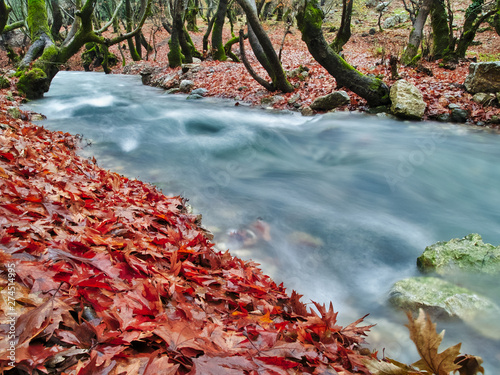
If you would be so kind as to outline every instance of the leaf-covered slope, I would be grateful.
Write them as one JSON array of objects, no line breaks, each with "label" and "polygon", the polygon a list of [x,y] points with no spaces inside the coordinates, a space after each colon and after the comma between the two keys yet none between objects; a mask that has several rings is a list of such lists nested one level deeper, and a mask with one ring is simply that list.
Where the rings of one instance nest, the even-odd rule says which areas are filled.
[{"label": "leaf-covered slope", "polygon": [[6,373],[125,374],[290,374],[300,373],[331,374],[369,373],[359,352],[367,327],[358,327],[360,320],[344,328],[337,325],[333,308],[315,304],[319,314],[309,311],[294,291],[290,297],[252,262],[245,262],[226,253],[215,252],[208,233],[201,227],[199,217],[188,213],[182,198],[165,196],[154,187],[101,169],[94,163],[75,155],[75,140],[71,135],[46,130],[8,117],[3,104],[0,114],[0,285],[3,301],[0,305],[2,317],[10,314],[16,318],[15,368],[10,357],[8,334],[10,326],[2,321],[0,337],[0,366]]}]

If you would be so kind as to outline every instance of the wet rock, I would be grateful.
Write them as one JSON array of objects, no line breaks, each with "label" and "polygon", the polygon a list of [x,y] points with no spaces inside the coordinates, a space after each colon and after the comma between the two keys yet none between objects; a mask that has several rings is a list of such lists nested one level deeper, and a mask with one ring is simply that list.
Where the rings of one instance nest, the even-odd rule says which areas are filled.
[{"label": "wet rock", "polygon": [[461,239],[453,239],[447,242],[439,242],[426,248],[422,255],[417,260],[417,266],[421,272],[429,273],[434,272],[440,275],[455,274],[458,272],[494,274],[500,274],[500,246],[496,247],[490,244],[484,243],[479,234],[470,234]]},{"label": "wet rock", "polygon": [[194,82],[190,80],[182,80],[179,85],[179,90],[184,93],[188,93],[192,90],[194,86]]},{"label": "wet rock", "polygon": [[166,92],[164,93],[169,94],[174,94],[180,92],[180,89],[176,87],[166,90]]},{"label": "wet rock", "polygon": [[186,99],[188,100],[192,100],[203,99],[203,96],[198,94],[194,94],[192,93],[188,95]]},{"label": "wet rock", "polygon": [[323,247],[324,243],[321,238],[313,236],[311,234],[304,232],[298,231],[294,231],[296,232],[292,232],[289,236],[289,241],[297,245],[309,247],[314,248]]},{"label": "wet rock", "polygon": [[300,109],[302,116],[312,116],[314,115],[314,111],[312,110],[310,106],[305,106]]},{"label": "wet rock", "polygon": [[204,97],[207,93],[208,90],[204,88],[198,88],[194,90],[191,93],[191,95],[198,95]]},{"label": "wet rock", "polygon": [[316,98],[311,105],[310,108],[314,110],[322,110],[326,111],[334,109],[343,105],[350,104],[350,98],[348,94],[344,91],[337,91],[321,97]]},{"label": "wet rock", "polygon": [[495,93],[500,92],[500,61],[493,62],[471,63],[469,67],[469,73],[465,80],[464,84],[466,88],[470,93],[488,92]]},{"label": "wet rock", "polygon": [[437,116],[436,120],[440,122],[450,122],[450,114],[448,113],[442,113]]},{"label": "wet rock", "polygon": [[281,102],[283,99],[283,97],[279,95],[274,95],[276,96],[268,96],[261,98],[261,105],[267,106],[271,106],[271,107],[275,104]]},{"label": "wet rock", "polygon": [[488,106],[492,104],[492,103],[496,98],[496,96],[494,94],[490,93],[478,93],[473,96],[473,101],[480,104],[484,106]]},{"label": "wet rock", "polygon": [[451,111],[450,116],[450,120],[451,122],[460,123],[464,123],[466,122],[469,115],[467,110],[460,108],[453,108]]},{"label": "wet rock", "polygon": [[424,114],[426,104],[423,99],[423,96],[419,89],[405,80],[402,79],[395,82],[390,88],[391,112],[398,117],[405,119],[421,120]]},{"label": "wet rock", "polygon": [[488,298],[475,293],[467,289],[453,284],[447,281],[434,277],[412,277],[396,282],[393,286],[390,292],[389,299],[392,304],[397,307],[406,310],[416,311],[421,307],[435,318],[458,318],[465,321],[472,321],[483,314],[500,314],[500,307]]}]

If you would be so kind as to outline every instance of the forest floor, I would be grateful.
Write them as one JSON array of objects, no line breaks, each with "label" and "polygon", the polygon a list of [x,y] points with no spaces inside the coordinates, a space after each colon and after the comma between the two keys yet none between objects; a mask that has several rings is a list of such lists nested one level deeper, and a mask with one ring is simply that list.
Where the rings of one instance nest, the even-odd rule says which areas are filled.
[{"label": "forest floor", "polygon": [[[291,71],[302,65],[310,70],[306,78],[300,77],[290,78],[291,83],[297,88],[294,92],[286,94],[276,92],[270,93],[251,78],[242,63],[213,61],[210,57],[202,61],[196,73],[188,75],[195,84],[195,88],[202,87],[208,90],[207,95],[234,100],[239,104],[272,106],[276,109],[296,110],[304,106],[310,105],[315,98],[328,94],[337,88],[334,78],[312,58],[301,38],[301,32],[292,26],[283,43],[286,26],[283,22],[265,21],[264,26],[278,52],[282,46],[282,63],[285,70]],[[469,112],[468,124],[499,127],[500,108],[496,100],[488,107],[475,102],[463,86],[471,61],[500,61],[500,38],[489,24],[484,23],[477,34],[474,43],[467,52],[467,59],[463,60],[452,70],[442,67],[441,61],[424,61],[417,67],[398,66],[399,77],[419,87],[427,104],[424,119],[433,121],[450,112],[449,105],[456,104]],[[364,74],[372,74],[380,78],[389,86],[394,83],[396,77],[392,77],[389,62],[390,56],[400,56],[407,42],[411,25],[410,20],[378,32],[378,13],[372,8],[363,7],[359,9],[355,8],[352,20],[352,36],[344,47],[343,57],[352,65]],[[180,68],[168,69],[169,34],[161,27],[151,22],[145,26],[144,34],[154,49],[148,56],[143,56],[147,63],[160,68],[165,76],[178,72]],[[114,73],[123,73],[123,65],[135,64],[124,47],[120,52],[117,45],[110,50],[119,58],[119,65],[114,68]],[[333,12],[324,24],[324,33],[327,41],[333,40],[340,12]],[[351,98],[351,104],[337,110],[364,111],[368,110],[365,100],[346,89]],[[198,50],[202,52],[202,39],[208,26],[200,18],[198,22],[199,31],[190,33]],[[460,0],[456,0],[452,3],[456,9],[454,15],[455,22],[460,26],[467,4]],[[255,70],[263,77],[268,77],[259,65],[246,41],[247,54]],[[75,55],[63,69],[83,70],[80,55]],[[395,2],[382,17],[382,22],[395,14],[405,13]],[[0,52],[0,68],[5,69],[8,65],[4,50]],[[234,33],[245,26],[239,17],[234,27]],[[224,30],[224,41],[230,40],[231,35],[228,24]],[[237,44],[232,47],[235,54],[239,56],[239,48]],[[369,32],[370,28],[376,31],[372,36]],[[430,38],[428,29],[425,38]],[[95,70],[103,69],[97,66]]]}]

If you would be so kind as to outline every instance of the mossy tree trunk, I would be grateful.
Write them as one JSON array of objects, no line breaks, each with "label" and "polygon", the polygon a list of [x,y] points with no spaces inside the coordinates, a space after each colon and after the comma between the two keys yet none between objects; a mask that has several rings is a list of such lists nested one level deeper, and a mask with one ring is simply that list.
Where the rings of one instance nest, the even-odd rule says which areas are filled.
[{"label": "mossy tree trunk", "polygon": [[[126,32],[129,33],[132,31],[133,27],[133,14],[131,2],[130,0],[126,0],[125,3],[126,28]],[[141,57],[136,47],[132,38],[127,39],[127,43],[129,50],[130,55],[133,61],[140,61]]]},{"label": "mossy tree trunk", "polygon": [[213,26],[212,35],[212,56],[214,60],[223,61],[228,60],[224,49],[222,34],[224,22],[228,4],[228,0],[219,0],[219,2]]},{"label": "mossy tree trunk", "polygon": [[182,15],[183,11],[182,0],[175,0],[173,5],[172,14],[173,21],[171,31],[171,36],[169,42],[169,51],[167,55],[168,57],[169,67],[173,68],[181,66],[185,58],[181,51],[180,38],[183,33],[183,24]]},{"label": "mossy tree trunk", "polygon": [[458,41],[455,53],[458,58],[464,58],[467,50],[473,41],[480,25],[488,18],[497,13],[497,8],[483,14],[482,15],[484,0],[475,0],[471,4],[466,11],[465,15],[465,19],[462,33]]},{"label": "mossy tree trunk", "polygon": [[59,2],[59,0],[50,0],[51,7],[52,13],[52,19],[51,32],[52,36],[55,40],[59,38],[60,38],[59,33],[60,30],[63,24],[63,18]]},{"label": "mossy tree trunk", "polygon": [[423,30],[430,11],[433,0],[423,0],[419,8],[418,13],[413,24],[413,27],[410,33],[409,40],[401,58],[401,63],[405,65],[411,65],[416,57],[418,52],[423,35]]},{"label": "mossy tree trunk", "polygon": [[335,39],[329,46],[337,53],[341,53],[343,47],[351,37],[351,20],[353,5],[354,0],[343,0],[343,4],[341,24]]},{"label": "mossy tree trunk", "polygon": [[[93,13],[97,0],[87,0],[77,12],[71,32],[61,46],[56,46],[51,36],[45,4],[45,0],[28,0],[28,10],[27,25],[30,31],[33,43],[18,69],[20,76],[18,84],[18,89],[31,99],[40,98],[49,89],[50,83],[61,65],[65,63],[87,43],[96,43],[108,47],[122,42],[133,37],[140,32],[149,12],[152,0],[148,1],[141,14],[140,21],[135,29],[128,33],[109,39],[101,35],[106,29],[94,30],[92,22]],[[106,27],[110,26],[112,22],[109,22]]]},{"label": "mossy tree trunk", "polygon": [[497,34],[500,36],[500,0],[497,0],[496,3],[496,8],[494,18],[494,26]]},{"label": "mossy tree trunk", "polygon": [[0,35],[1,35],[4,29],[7,24],[10,11],[10,8],[5,4],[4,0],[0,0]]},{"label": "mossy tree trunk", "polygon": [[310,53],[336,80],[338,86],[347,88],[367,100],[368,104],[371,106],[385,105],[390,103],[389,90],[387,86],[379,79],[366,76],[355,69],[351,66],[335,52],[328,44],[325,39],[321,28],[324,15],[317,0],[300,0],[298,4],[297,13],[296,17],[298,26],[302,34],[302,39],[306,44]]},{"label": "mossy tree trunk", "polygon": [[198,26],[197,25],[197,16],[200,10],[198,0],[189,0],[187,9],[186,14],[187,30],[189,31],[198,32],[199,30]]},{"label": "mossy tree trunk", "polygon": [[272,87],[283,92],[293,92],[294,90],[292,86],[287,79],[285,73],[274,48],[269,38],[260,24],[255,3],[255,0],[238,0],[238,3],[244,11],[247,17],[249,41],[258,60],[270,76],[272,83]]},{"label": "mossy tree trunk", "polygon": [[431,22],[433,34],[433,40],[432,55],[434,59],[448,58],[450,52],[449,47],[452,41],[450,39],[450,31],[448,23],[448,17],[445,4],[443,0],[433,0],[431,8]]}]

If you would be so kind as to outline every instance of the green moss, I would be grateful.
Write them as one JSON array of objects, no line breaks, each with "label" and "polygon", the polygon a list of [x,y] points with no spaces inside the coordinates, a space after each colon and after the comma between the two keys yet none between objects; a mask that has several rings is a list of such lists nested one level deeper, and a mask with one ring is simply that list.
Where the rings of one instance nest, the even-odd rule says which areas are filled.
[{"label": "green moss", "polygon": [[9,88],[10,86],[10,81],[6,78],[2,76],[0,78],[0,89],[2,89]]},{"label": "green moss", "polygon": [[31,34],[31,39],[34,40],[38,39],[38,37],[44,33],[51,36],[50,29],[48,23],[48,19],[46,9],[46,5],[45,0],[28,0],[28,15],[26,21]]},{"label": "green moss", "polygon": [[30,70],[22,73],[17,84],[17,88],[21,93],[25,94],[28,99],[37,99],[42,97],[44,93],[48,91],[50,85],[50,81],[46,73],[42,69],[36,68]]}]

